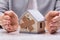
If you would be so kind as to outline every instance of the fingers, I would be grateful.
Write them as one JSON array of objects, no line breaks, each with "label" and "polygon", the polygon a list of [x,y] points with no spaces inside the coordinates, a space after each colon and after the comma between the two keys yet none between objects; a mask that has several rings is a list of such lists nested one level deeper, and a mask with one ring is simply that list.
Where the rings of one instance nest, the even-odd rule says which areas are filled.
[{"label": "fingers", "polygon": [[4,28],[7,32],[13,32],[14,31],[12,26],[10,25],[5,25]]},{"label": "fingers", "polygon": [[[4,17],[5,20],[3,21],[5,25],[4,25],[6,28],[5,28],[7,32],[13,32],[13,31],[16,31],[18,27],[18,16],[16,15],[16,13],[13,12],[13,11],[6,11],[4,14],[6,15]],[[8,17],[8,16],[10,16]],[[9,18],[9,17],[11,17]],[[7,19],[6,19],[7,18]],[[4,21],[5,21],[5,22]]]},{"label": "fingers", "polygon": [[9,27],[8,26],[6,30],[8,31],[6,32],[14,32],[16,30],[12,27],[14,26],[8,25]]},{"label": "fingers", "polygon": [[45,17],[46,19],[46,23],[45,21],[46,25],[46,28],[49,33],[53,33],[57,31],[57,29],[58,23],[57,23],[59,16],[59,12],[57,11],[51,11],[47,13]]},{"label": "fingers", "polygon": [[5,15],[9,15],[11,19],[11,21],[13,24],[17,24],[18,20],[18,16],[16,15],[17,14],[12,11],[7,11],[6,10]]},{"label": "fingers", "polygon": [[5,16],[4,14],[3,19],[8,20],[12,19],[9,17],[11,16],[6,15]]},{"label": "fingers", "polygon": [[50,29],[50,33],[54,33],[59,29],[60,25],[60,16],[57,16],[52,19],[52,20],[49,24]]},{"label": "fingers", "polygon": [[6,25],[11,24],[10,20],[3,20],[3,25]]},{"label": "fingers", "polygon": [[15,13],[12,11],[5,11],[5,13],[4,11],[5,15],[10,15],[10,13]]},{"label": "fingers", "polygon": [[11,11],[7,11],[3,13],[5,14],[1,17],[0,18],[2,22],[2,28],[6,30],[8,32],[13,32],[17,30],[18,26],[18,17],[15,12]]},{"label": "fingers", "polygon": [[18,17],[15,12],[11,11],[7,11],[3,13],[5,13],[5,15],[9,15],[11,17],[16,17],[14,18]]},{"label": "fingers", "polygon": [[48,29],[49,33],[53,34],[57,32],[58,28],[58,23],[56,22],[52,23],[54,22],[50,23],[49,27],[49,31]]},{"label": "fingers", "polygon": [[2,26],[8,24],[10,24],[10,17],[7,15],[3,15],[2,18]]},{"label": "fingers", "polygon": [[49,25],[50,27],[53,26],[54,28],[54,26],[58,28],[60,27],[60,21],[56,21],[58,22],[52,22],[48,23],[51,25]]},{"label": "fingers", "polygon": [[6,30],[8,29],[8,25],[3,25],[2,28]]},{"label": "fingers", "polygon": [[59,12],[55,11],[51,11],[47,13],[45,17],[47,21],[48,20],[49,20],[53,18],[54,17],[59,15]]},{"label": "fingers", "polygon": [[9,26],[7,26],[11,24],[10,17],[7,15],[3,15],[2,26],[3,30],[4,28],[6,31]]},{"label": "fingers", "polygon": [[56,22],[60,21],[60,16],[55,16],[52,20],[52,22]]}]

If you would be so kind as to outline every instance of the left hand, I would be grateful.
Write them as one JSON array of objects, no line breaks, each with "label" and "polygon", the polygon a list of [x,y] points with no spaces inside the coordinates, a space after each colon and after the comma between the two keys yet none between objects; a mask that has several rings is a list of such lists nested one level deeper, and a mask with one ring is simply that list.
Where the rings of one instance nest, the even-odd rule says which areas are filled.
[{"label": "left hand", "polygon": [[46,19],[45,25],[46,23],[46,28],[49,33],[55,33],[60,25],[59,26],[60,22],[60,16],[58,11],[50,11],[50,13],[49,11],[45,17]]},{"label": "left hand", "polygon": [[8,11],[4,12],[4,15],[2,17],[3,22],[2,20],[3,24],[2,26],[3,28],[4,29],[8,32],[13,32],[17,30],[18,26],[18,17],[15,12],[11,11]]}]

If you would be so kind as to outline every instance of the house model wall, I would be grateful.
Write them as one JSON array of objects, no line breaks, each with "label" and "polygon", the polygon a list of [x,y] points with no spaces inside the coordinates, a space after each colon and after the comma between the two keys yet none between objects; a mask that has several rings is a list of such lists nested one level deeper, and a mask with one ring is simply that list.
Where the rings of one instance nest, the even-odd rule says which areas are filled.
[{"label": "house model wall", "polygon": [[23,14],[20,20],[20,32],[25,32],[29,33],[27,32],[32,33],[40,33],[45,32],[45,28],[44,24],[45,26],[44,22],[44,18],[40,13],[38,10],[29,10]]}]

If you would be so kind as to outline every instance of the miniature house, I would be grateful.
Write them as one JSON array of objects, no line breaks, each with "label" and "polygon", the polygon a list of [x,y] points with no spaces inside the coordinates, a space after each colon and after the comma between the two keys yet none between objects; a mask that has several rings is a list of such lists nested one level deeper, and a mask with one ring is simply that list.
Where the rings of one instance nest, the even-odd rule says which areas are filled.
[{"label": "miniature house", "polygon": [[44,19],[43,15],[38,11],[37,2],[37,0],[29,0],[28,3],[28,7],[27,11],[23,12],[25,13],[21,15],[23,16],[20,17],[20,32],[35,33],[40,33],[45,32],[45,28]]},{"label": "miniature house", "polygon": [[26,11],[21,17],[20,20],[20,32],[24,32],[35,33],[41,33],[45,31],[45,29],[44,18],[42,14],[37,10],[30,10]]}]

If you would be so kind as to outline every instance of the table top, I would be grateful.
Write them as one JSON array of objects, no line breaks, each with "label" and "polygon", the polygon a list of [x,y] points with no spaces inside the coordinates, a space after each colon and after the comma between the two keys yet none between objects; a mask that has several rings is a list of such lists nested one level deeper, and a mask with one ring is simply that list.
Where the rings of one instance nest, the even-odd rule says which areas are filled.
[{"label": "table top", "polygon": [[19,31],[18,31],[11,33],[7,33],[4,29],[0,29],[0,40],[60,40],[60,31],[59,31],[55,34],[43,33],[45,34],[33,34],[23,33],[19,33]]}]

